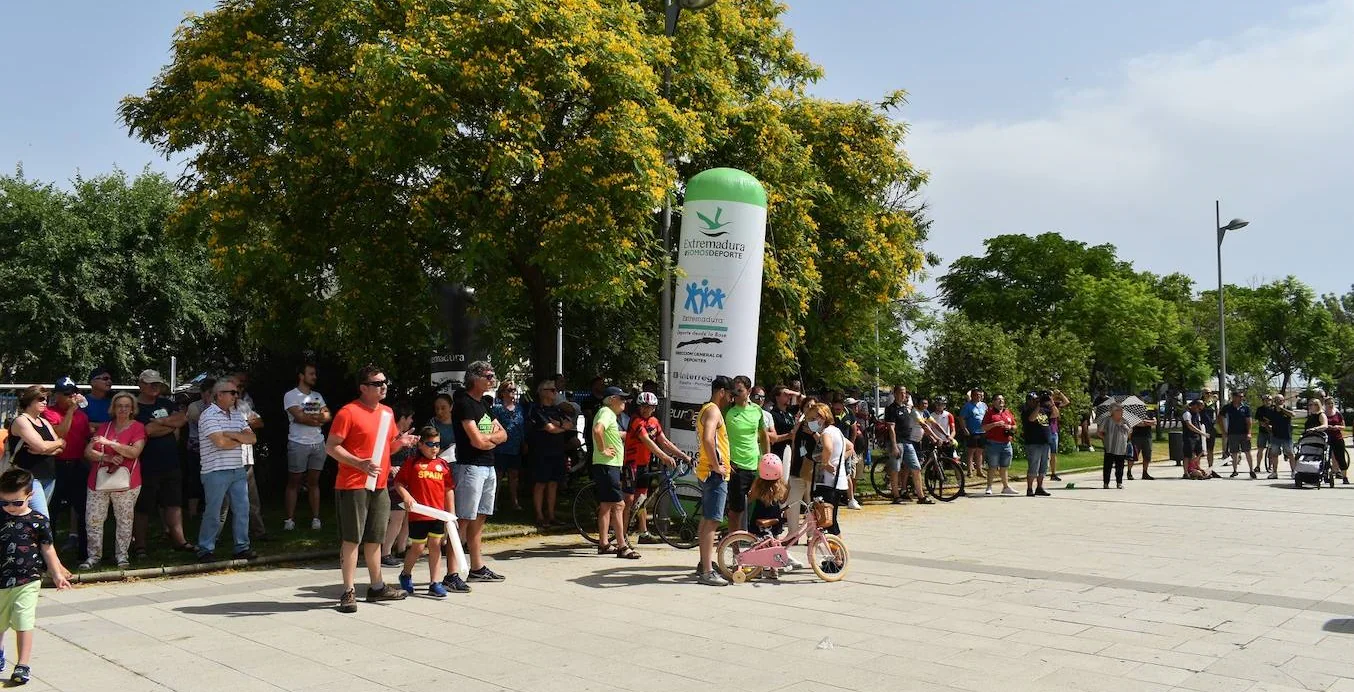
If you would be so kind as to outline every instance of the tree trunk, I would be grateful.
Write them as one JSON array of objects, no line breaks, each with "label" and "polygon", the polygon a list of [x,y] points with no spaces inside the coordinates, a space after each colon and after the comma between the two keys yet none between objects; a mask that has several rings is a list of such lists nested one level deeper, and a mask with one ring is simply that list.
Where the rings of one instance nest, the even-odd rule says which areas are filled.
[{"label": "tree trunk", "polygon": [[1284,371],[1281,382],[1280,393],[1286,396],[1292,375],[1292,371]]},{"label": "tree trunk", "polygon": [[555,363],[556,321],[556,303],[553,299],[545,278],[538,268],[519,262],[515,263],[525,285],[531,313],[531,346],[530,350],[531,368],[534,375],[534,382],[554,374]]}]

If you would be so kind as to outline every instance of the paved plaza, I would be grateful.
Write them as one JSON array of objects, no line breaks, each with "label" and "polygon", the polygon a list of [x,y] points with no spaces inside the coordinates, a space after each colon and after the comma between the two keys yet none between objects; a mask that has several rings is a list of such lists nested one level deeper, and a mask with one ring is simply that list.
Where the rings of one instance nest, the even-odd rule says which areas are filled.
[{"label": "paved plaza", "polygon": [[1354,486],[1299,491],[1280,481],[1129,481],[1125,490],[1101,490],[1098,474],[1074,476],[1077,489],[1053,488],[1052,498],[971,496],[937,507],[872,507],[844,514],[844,531],[852,553],[850,573],[844,583],[822,584],[810,573],[787,574],[779,581],[712,589],[694,584],[695,552],[647,546],[639,562],[595,556],[570,537],[532,538],[492,544],[493,567],[509,577],[507,583],[475,585],[475,593],[437,601],[421,596],[390,605],[361,605],[356,616],[336,613],[337,564],[77,588],[64,594],[44,589],[31,688],[70,690],[447,690],[455,691],[734,690],[741,692],[867,690],[1354,690]]}]

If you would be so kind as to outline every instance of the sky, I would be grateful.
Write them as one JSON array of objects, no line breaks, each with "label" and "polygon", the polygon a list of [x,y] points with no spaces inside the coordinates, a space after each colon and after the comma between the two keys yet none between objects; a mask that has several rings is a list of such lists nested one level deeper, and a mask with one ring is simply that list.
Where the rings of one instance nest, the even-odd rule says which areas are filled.
[{"label": "sky", "polygon": [[[934,222],[927,248],[947,263],[962,255],[981,253],[983,239],[1003,233],[1056,233],[1091,244],[1111,242],[1141,270],[1188,273],[1204,289],[1216,284],[1213,200],[1221,200],[1223,221],[1240,216],[1252,225],[1228,236],[1224,246],[1225,280],[1248,286],[1294,274],[1322,293],[1348,291],[1354,281],[1346,270],[1354,232],[1354,18],[1354,0],[1292,2],[1277,0],[1137,0],[1133,3],[1077,0],[791,0],[784,19],[801,49],[825,69],[826,75],[811,91],[826,98],[876,100],[896,88],[909,91],[909,103],[897,116],[911,127],[904,147],[916,166],[931,175],[923,194]],[[44,2],[0,2],[0,165],[8,172],[21,163],[27,178],[61,182],[111,169],[179,171],[117,124],[118,98],[144,90],[168,58],[173,31],[186,13],[211,9],[209,0],[51,0]],[[921,291],[934,292],[934,280],[921,282]]]}]

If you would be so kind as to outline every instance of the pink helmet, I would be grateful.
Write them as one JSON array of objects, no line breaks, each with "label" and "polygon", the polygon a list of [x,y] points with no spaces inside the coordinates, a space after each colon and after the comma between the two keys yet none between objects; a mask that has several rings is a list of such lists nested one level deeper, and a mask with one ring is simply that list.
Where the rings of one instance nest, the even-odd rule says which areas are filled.
[{"label": "pink helmet", "polygon": [[781,457],[775,454],[768,453],[761,458],[759,463],[758,472],[761,479],[769,481],[775,481],[780,480],[783,476],[783,466]]}]

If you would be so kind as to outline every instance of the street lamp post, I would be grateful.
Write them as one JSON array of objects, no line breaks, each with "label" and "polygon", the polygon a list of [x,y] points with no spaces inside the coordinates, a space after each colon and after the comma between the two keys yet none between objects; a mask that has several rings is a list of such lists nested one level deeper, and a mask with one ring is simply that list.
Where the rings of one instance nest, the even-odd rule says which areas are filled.
[{"label": "street lamp post", "polygon": [[[657,374],[662,392],[659,409],[659,419],[664,429],[670,429],[670,377],[668,360],[671,352],[673,275],[671,267],[671,231],[673,194],[670,187],[665,194],[661,218],[661,240],[664,253],[664,274],[660,298],[659,370]],[[678,20],[683,9],[699,10],[713,4],[716,0],[665,0],[665,37],[675,39]],[[667,97],[672,77],[671,65],[665,67],[662,82],[662,94]],[[671,154],[665,154],[665,162],[676,164]]]},{"label": "street lamp post", "polygon": [[1218,401],[1223,402],[1228,401],[1227,394],[1226,373],[1226,352],[1225,321],[1221,250],[1226,231],[1238,230],[1247,226],[1249,222],[1235,217],[1225,226],[1221,225],[1220,214],[1220,201],[1215,200],[1215,218],[1217,253],[1218,281],[1218,305],[1220,349],[1220,362],[1218,386]]}]

